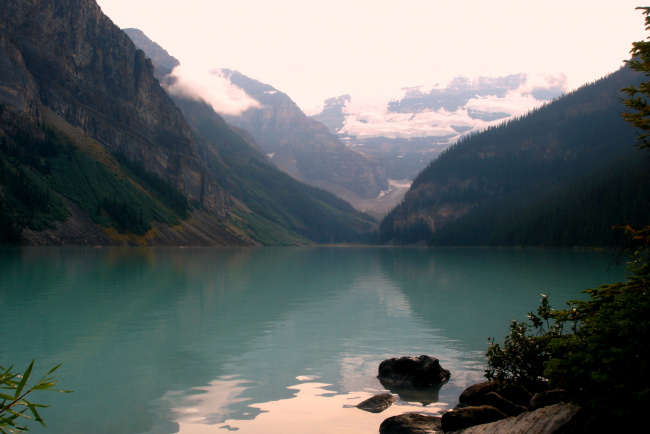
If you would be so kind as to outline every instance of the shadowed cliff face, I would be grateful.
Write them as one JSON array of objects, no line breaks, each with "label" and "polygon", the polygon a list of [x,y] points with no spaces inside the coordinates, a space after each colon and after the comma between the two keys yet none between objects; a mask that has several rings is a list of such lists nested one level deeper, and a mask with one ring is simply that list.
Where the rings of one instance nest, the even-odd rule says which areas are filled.
[{"label": "shadowed cliff face", "polygon": [[0,11],[0,228],[0,244],[160,244],[183,245],[301,244],[355,239],[374,223],[335,196],[300,183],[270,164],[266,155],[235,132],[203,102],[192,101],[191,124],[154,76],[154,65],[102,12],[93,0],[5,0]]},{"label": "shadowed cliff face", "polygon": [[7,0],[0,10],[1,47],[3,54],[0,69],[12,72],[0,78],[0,89],[11,96],[7,101],[37,124],[40,120],[36,102],[42,103],[71,124],[112,151],[120,152],[170,182],[213,213],[223,212],[224,196],[216,184],[200,168],[196,145],[191,136],[191,130],[178,109],[153,76],[153,65],[133,44],[130,39],[105,16],[93,0],[33,0],[21,1]]}]

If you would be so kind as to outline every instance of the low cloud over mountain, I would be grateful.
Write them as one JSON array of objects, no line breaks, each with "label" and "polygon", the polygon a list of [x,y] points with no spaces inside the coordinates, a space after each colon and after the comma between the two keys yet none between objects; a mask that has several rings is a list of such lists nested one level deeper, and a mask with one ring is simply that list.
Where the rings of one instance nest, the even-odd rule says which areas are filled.
[{"label": "low cloud over mountain", "polygon": [[260,108],[260,103],[240,88],[231,83],[229,79],[222,74],[220,70],[207,71],[189,68],[179,65],[172,70],[169,82],[165,87],[170,94],[207,102],[218,113],[225,115],[239,116],[245,111],[251,108]]},{"label": "low cloud over mountain", "polygon": [[358,100],[348,95],[327,100],[321,112],[312,117],[323,123],[349,146],[385,159],[388,177],[393,179],[412,178],[431,160],[447,147],[464,135],[482,130],[514,116],[520,116],[565,92],[567,88],[567,79],[565,75],[537,76],[517,74],[499,78],[480,77],[474,80],[464,77],[457,77],[446,85],[422,86],[403,88],[399,96],[391,101],[374,101]]}]

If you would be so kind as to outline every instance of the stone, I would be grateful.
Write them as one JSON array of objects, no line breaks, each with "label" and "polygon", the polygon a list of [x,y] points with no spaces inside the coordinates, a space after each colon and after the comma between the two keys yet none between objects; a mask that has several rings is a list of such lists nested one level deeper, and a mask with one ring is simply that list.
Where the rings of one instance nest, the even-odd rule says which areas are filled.
[{"label": "stone", "polygon": [[426,355],[422,355],[418,357],[406,357],[387,359],[380,363],[378,377],[383,384],[387,383],[394,386],[419,388],[439,385],[447,381],[450,377],[450,372],[440,366],[439,360]]},{"label": "stone", "polygon": [[508,416],[493,406],[482,405],[484,406],[467,407],[445,413],[441,416],[441,424],[442,428],[445,433],[453,431],[459,430],[477,425],[489,423],[508,418]]},{"label": "stone", "polygon": [[388,393],[384,393],[382,394],[376,395],[358,404],[356,407],[362,410],[367,411],[373,413],[379,413],[385,410],[398,400],[392,395]]},{"label": "stone", "polygon": [[559,403],[530,412],[523,413],[517,417],[501,420],[494,422],[470,427],[453,432],[456,434],[527,434],[531,433],[540,434],[558,434],[564,432],[583,432],[582,430],[574,431],[570,431],[576,422],[579,424],[579,414],[580,408],[574,404]]},{"label": "stone", "polygon": [[490,392],[485,395],[481,401],[481,405],[490,405],[496,408],[505,414],[509,416],[517,416],[520,414],[529,410],[527,407],[514,404],[513,402],[503,397],[499,394],[495,392]]},{"label": "stone", "polygon": [[428,416],[415,413],[409,413],[391,417],[383,421],[379,429],[379,434],[429,434],[442,433],[441,422],[441,418],[436,416]]},{"label": "stone", "polygon": [[480,383],[474,384],[463,391],[459,398],[459,402],[475,406],[484,404],[483,398],[489,393],[493,392],[498,394],[502,397],[518,406],[528,407],[533,396],[524,388],[519,386],[506,384],[496,381],[487,381]]},{"label": "stone", "polygon": [[555,389],[542,392],[535,394],[531,400],[530,405],[530,410],[536,410],[543,407],[555,404],[560,403],[564,391],[560,389]]},{"label": "stone", "polygon": [[480,405],[481,400],[487,393],[492,392],[497,392],[499,388],[499,383],[492,381],[484,381],[486,382],[477,383],[470,386],[463,391],[459,397],[459,402],[464,404],[473,405]]}]

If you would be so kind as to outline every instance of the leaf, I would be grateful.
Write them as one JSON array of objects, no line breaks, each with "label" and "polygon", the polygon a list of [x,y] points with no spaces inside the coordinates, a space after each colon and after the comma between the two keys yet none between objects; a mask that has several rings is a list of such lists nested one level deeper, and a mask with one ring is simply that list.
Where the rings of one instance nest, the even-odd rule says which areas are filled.
[{"label": "leaf", "polygon": [[44,377],[49,375],[56,371],[61,365],[60,363],[59,365],[57,365],[51,369],[51,370],[46,373]]},{"label": "leaf", "polygon": [[6,394],[0,392],[0,399],[12,401],[15,399],[13,396]]},{"label": "leaf", "polygon": [[34,417],[37,422],[38,422],[45,427],[47,427],[46,426],[43,420],[39,414],[36,409],[37,405],[29,403],[28,406]]},{"label": "leaf", "polygon": [[17,399],[19,398],[20,394],[25,386],[33,368],[34,360],[32,360],[32,361],[27,369],[23,375],[22,379],[16,390],[14,398]]}]

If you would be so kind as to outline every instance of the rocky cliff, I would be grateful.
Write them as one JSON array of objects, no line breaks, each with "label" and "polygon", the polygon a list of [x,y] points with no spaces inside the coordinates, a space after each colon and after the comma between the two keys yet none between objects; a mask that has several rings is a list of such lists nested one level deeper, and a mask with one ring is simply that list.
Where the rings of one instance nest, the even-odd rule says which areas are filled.
[{"label": "rocky cliff", "polygon": [[17,66],[25,66],[22,70],[14,68],[14,77],[29,77],[39,93],[22,96],[30,111],[29,120],[39,123],[38,113],[32,102],[37,101],[109,149],[123,154],[180,188],[192,200],[197,201],[212,213],[223,213],[225,205],[223,192],[202,170],[190,129],[180,112],[153,76],[153,66],[122,31],[107,18],[93,0],[30,0],[6,2],[0,12],[0,30],[3,35],[3,47],[21,55],[23,62],[13,63]]},{"label": "rocky cliff", "polygon": [[[6,0],[0,10],[0,222],[0,243],[65,244],[294,244],[341,240],[368,229],[370,222],[344,202],[291,180],[287,182],[259,151],[218,118],[207,117],[208,139],[192,127],[155,77],[153,64],[92,0]],[[241,155],[256,156],[254,161],[231,158],[228,153],[234,149]]]}]

